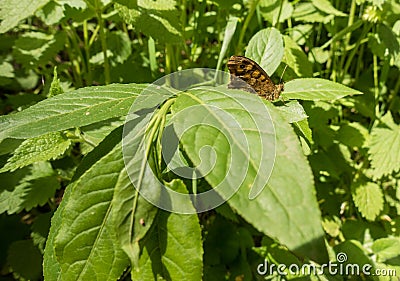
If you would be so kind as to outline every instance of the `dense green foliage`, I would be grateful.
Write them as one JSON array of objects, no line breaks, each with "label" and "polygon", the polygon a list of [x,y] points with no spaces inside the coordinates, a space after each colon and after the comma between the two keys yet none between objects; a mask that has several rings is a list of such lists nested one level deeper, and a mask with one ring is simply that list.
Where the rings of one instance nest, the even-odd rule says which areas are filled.
[{"label": "dense green foliage", "polygon": [[[285,280],[399,280],[400,266],[400,5],[398,0],[353,0],[349,1],[309,0],[201,0],[1,0],[0,5],[0,183],[0,280]],[[245,55],[258,62],[277,82],[281,76],[286,85],[280,99],[271,103],[247,92],[229,89],[225,86],[192,89],[158,100],[153,115],[146,111],[138,113],[128,140],[134,152],[129,162],[124,161],[122,139],[124,122],[131,106],[146,88],[150,97],[159,97],[147,84],[176,71],[200,67],[226,71],[226,62],[230,55]],[[215,188],[226,179],[241,187],[225,204],[196,215],[193,201],[184,202],[189,214],[180,214],[159,209],[137,192],[143,190],[158,200],[162,193],[156,188],[159,182],[182,194],[201,192]],[[216,156],[217,165],[201,179],[190,180],[173,173],[161,154],[164,149],[163,136],[171,123],[177,133],[181,127],[203,122],[202,116],[214,115],[213,107],[228,112],[244,130],[239,137],[233,124],[222,118],[213,118],[216,127],[204,126],[186,131],[179,140],[178,152],[187,165],[195,166]],[[370,274],[338,274],[320,267],[330,262],[336,264],[370,266]],[[290,272],[289,265],[312,265],[322,270],[320,275]],[[139,176],[134,189],[127,170]],[[264,262],[276,267],[263,274]],[[240,136],[245,137],[249,147],[241,146]],[[279,264],[287,265],[283,275],[278,268]],[[250,200],[249,190],[259,195]],[[222,198],[229,199],[223,191],[217,191]],[[248,162],[248,169],[243,173],[241,167]],[[228,133],[226,139],[216,128]],[[214,147],[213,153],[203,147]]]}]

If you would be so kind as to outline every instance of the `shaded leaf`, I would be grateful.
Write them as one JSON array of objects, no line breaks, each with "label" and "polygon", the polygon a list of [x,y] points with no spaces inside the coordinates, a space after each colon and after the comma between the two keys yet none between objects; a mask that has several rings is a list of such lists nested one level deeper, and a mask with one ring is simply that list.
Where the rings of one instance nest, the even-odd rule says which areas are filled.
[{"label": "shaded leaf", "polygon": [[116,4],[115,6],[120,15],[126,22],[135,26],[139,30],[145,34],[161,42],[177,44],[182,42],[182,28],[179,19],[179,14],[175,7],[176,3],[174,0],[163,0],[159,1],[145,0],[138,0],[137,3],[138,4],[137,8],[129,8],[120,4]]},{"label": "shaded leaf", "polygon": [[11,267],[13,272],[29,280],[37,280],[41,277],[42,273],[41,267],[42,261],[42,257],[40,251],[33,244],[31,240],[21,240],[12,243],[9,248],[7,261]]},{"label": "shaded leaf", "polygon": [[[153,276],[159,276],[169,280],[202,280],[202,257],[203,255],[201,230],[198,219],[197,214],[182,214],[170,213],[160,210],[149,232],[141,244],[142,252],[140,259],[139,270],[132,270],[132,280],[151,280]],[[178,180],[174,180],[166,186],[181,193],[188,193],[182,181]]]},{"label": "shaded leaf", "polygon": [[43,162],[38,162],[33,165],[30,170],[30,174],[25,175],[16,185],[14,189],[9,190],[5,189],[0,192],[0,213],[7,211],[8,214],[18,213],[24,209],[28,211],[37,206],[42,206],[48,202],[49,198],[53,197],[60,184],[59,183],[50,164]]},{"label": "shaded leaf", "polygon": [[65,32],[62,31],[55,34],[55,35],[38,32],[29,32],[25,33],[16,40],[13,52],[15,57],[16,61],[22,64],[27,68],[34,68],[40,65],[47,63],[53,59],[59,51],[63,49],[65,44],[66,36]]}]

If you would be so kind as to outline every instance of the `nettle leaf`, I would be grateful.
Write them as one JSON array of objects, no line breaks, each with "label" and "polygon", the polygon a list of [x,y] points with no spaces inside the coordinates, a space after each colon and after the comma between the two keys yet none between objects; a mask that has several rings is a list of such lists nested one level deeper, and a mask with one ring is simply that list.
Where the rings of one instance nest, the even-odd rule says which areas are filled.
[{"label": "nettle leaf", "polygon": [[[116,241],[117,237],[112,219],[112,200],[115,186],[119,174],[124,167],[121,146],[118,142],[121,138],[121,129],[106,139],[98,148],[88,155],[88,159],[81,164],[81,168],[78,168],[76,178],[67,188],[70,193],[68,197],[63,199],[63,206],[61,216],[61,223],[56,225],[56,233],[52,232],[52,243],[55,251],[55,255],[61,269],[60,278],[64,280],[92,279],[103,280],[117,280],[129,263],[127,257]],[[47,258],[54,258],[51,252]]]},{"label": "nettle leaf", "polygon": [[385,123],[373,128],[371,132],[371,135],[369,147],[369,151],[371,163],[372,169],[373,167],[372,173],[374,177],[379,178],[385,175],[389,175],[393,172],[398,172],[400,168],[400,126],[394,123],[390,113],[389,113],[382,118]]},{"label": "nettle leaf", "polygon": [[258,32],[253,36],[249,42],[245,55],[255,61],[266,71],[268,75],[272,75],[275,71],[279,65],[281,63],[284,51],[283,42],[282,36],[278,30],[274,28],[267,28]]},{"label": "nettle leaf", "polygon": [[47,203],[49,199],[53,197],[56,191],[60,186],[59,182],[50,164],[46,162],[39,162],[33,164],[30,168],[28,173],[16,182],[15,185],[12,184],[8,186],[9,189],[4,189],[0,190],[0,213],[3,213],[7,211],[8,214],[18,213],[24,210],[28,211],[37,206],[42,206]]},{"label": "nettle leaf", "polygon": [[0,24],[0,33],[4,33],[14,27],[18,25],[20,21],[25,19],[31,16],[39,9],[51,1],[49,0],[34,0],[36,1],[28,0],[15,1],[13,0],[2,0],[0,3],[0,19],[2,20]]},{"label": "nettle leaf", "polygon": [[329,101],[334,100],[350,95],[357,95],[362,93],[358,91],[338,83],[333,82],[328,80],[317,78],[302,78],[300,79],[295,79],[286,83],[285,84],[285,90],[281,93],[282,99],[291,99],[310,100],[319,101],[324,100]]},{"label": "nettle leaf", "polygon": [[147,35],[161,42],[176,44],[181,43],[183,39],[182,34],[182,28],[180,24],[179,17],[180,14],[176,8],[176,1],[172,0],[163,0],[159,1],[145,0],[138,0],[137,5],[139,6],[130,8],[119,4],[115,4],[115,8],[126,22],[135,26],[135,28]]},{"label": "nettle leaf", "polygon": [[13,51],[16,61],[22,64],[28,68],[34,68],[38,66],[42,65],[52,60],[58,52],[64,48],[66,37],[66,33],[61,31],[54,34],[47,34],[39,32],[29,32],[25,33],[16,40]]},{"label": "nettle leaf", "polygon": [[[225,180],[231,188],[240,185],[239,190],[226,202],[258,230],[277,239],[291,250],[303,256],[322,261],[327,259],[322,230],[320,214],[316,200],[312,174],[308,162],[303,154],[297,137],[281,115],[269,102],[265,103],[272,117],[273,127],[260,129],[255,121],[267,124],[270,117],[262,113],[257,105],[260,101],[258,96],[245,93],[235,90],[226,90],[215,92],[208,90],[193,90],[179,95],[174,105],[176,112],[195,105],[204,108],[204,114],[186,114],[180,119],[175,119],[174,127],[178,127],[195,122],[208,114],[212,116],[215,107],[229,113],[241,127],[250,148],[247,154],[243,143],[234,137],[236,128],[229,120],[217,118],[218,126],[233,136],[232,143],[228,143],[222,132],[213,126],[201,126],[187,130],[180,140],[185,151],[195,167],[200,163],[199,151],[203,161],[216,161],[212,168],[204,177],[213,188]],[[272,152],[276,149],[276,156],[275,161],[266,154],[261,153],[262,149]],[[272,174],[268,181],[270,163],[274,163]],[[227,196],[222,189],[215,189],[223,198]],[[251,196],[254,188],[261,191],[256,196]],[[236,162],[232,162],[231,153],[235,155]],[[236,151],[234,143],[242,147]],[[202,147],[212,147],[213,149],[202,149]]]},{"label": "nettle leaf", "polygon": [[16,149],[12,157],[8,159],[8,161],[4,167],[0,171],[0,172],[11,171],[27,166],[35,162],[51,160],[55,159],[61,155],[71,146],[72,142],[68,139],[62,134],[58,132],[55,132],[44,135],[26,140]]},{"label": "nettle leaf", "polygon": [[129,84],[124,85],[118,84],[113,84],[107,86],[82,88],[77,90],[50,98],[36,104],[27,109],[12,115],[0,116],[0,139],[9,138],[30,138],[52,132],[59,131],[75,127],[79,127],[116,117],[125,116],[136,97],[147,85]]},{"label": "nettle leaf", "polygon": [[352,195],[354,203],[361,214],[364,217],[368,220],[372,221],[376,219],[376,218],[383,209],[384,200],[383,199],[383,194],[381,188],[376,184],[372,182],[366,182],[362,180],[356,183],[352,187]]},{"label": "nettle leaf", "polygon": [[[142,253],[139,262],[139,268],[132,271],[132,280],[152,280],[156,276],[162,277],[166,280],[201,280],[203,271],[203,263],[202,259],[203,255],[203,244],[200,225],[197,214],[181,214],[171,213],[160,210],[153,223],[153,226],[141,243]],[[187,189],[181,180],[174,180],[166,186],[181,193],[187,193]]]}]

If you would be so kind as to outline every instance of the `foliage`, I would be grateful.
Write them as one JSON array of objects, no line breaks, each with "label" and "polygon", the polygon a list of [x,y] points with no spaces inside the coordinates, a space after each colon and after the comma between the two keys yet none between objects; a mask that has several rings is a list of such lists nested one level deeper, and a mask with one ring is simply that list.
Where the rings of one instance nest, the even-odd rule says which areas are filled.
[{"label": "foliage", "polygon": [[[0,244],[0,263],[2,280],[282,280],[397,280],[400,273],[400,94],[400,4],[398,0],[305,1],[241,0],[190,1],[186,0],[59,0],[21,1],[5,0],[0,2],[0,82],[1,88],[0,115],[0,228],[3,238]],[[285,80],[285,89],[280,98],[272,103],[243,91],[227,89],[226,85],[193,88],[164,97],[147,84],[178,70],[204,67],[224,70],[227,57],[242,54],[258,62],[275,81]],[[195,194],[214,189],[227,203],[197,215],[198,200],[185,201],[186,215],[159,209],[148,201],[163,198],[158,183],[183,194]],[[171,164],[196,167],[216,161],[214,168],[201,179],[191,179],[175,173],[162,154],[170,148],[163,139],[171,127],[180,140],[175,149],[179,159]],[[371,265],[370,273],[382,270],[398,276],[338,274],[322,270],[320,275],[289,272],[289,265],[321,267],[329,261],[339,264]],[[153,102],[152,111],[130,112],[132,103]],[[232,197],[217,188],[221,182],[230,187],[240,187]],[[124,151],[125,140],[134,151],[128,162]],[[131,133],[126,135],[124,125],[126,116],[131,116]],[[235,123],[221,117],[216,107],[234,117]],[[143,91],[149,91],[148,100],[141,100]],[[206,121],[219,126],[199,126]],[[131,170],[138,177],[138,182],[132,181]],[[276,266],[267,271],[266,264]]]}]

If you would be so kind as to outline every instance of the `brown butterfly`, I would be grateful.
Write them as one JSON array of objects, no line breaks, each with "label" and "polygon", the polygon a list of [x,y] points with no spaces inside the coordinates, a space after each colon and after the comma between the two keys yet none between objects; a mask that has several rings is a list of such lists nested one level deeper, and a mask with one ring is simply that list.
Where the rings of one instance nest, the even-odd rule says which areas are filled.
[{"label": "brown butterfly", "polygon": [[242,56],[231,56],[227,64],[231,77],[230,83],[228,84],[228,88],[235,89],[241,89],[250,92],[254,93],[254,91],[260,96],[270,101],[272,101],[278,98],[280,94],[284,89],[283,83],[277,85],[273,82],[265,71],[254,61],[246,57]]}]

